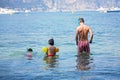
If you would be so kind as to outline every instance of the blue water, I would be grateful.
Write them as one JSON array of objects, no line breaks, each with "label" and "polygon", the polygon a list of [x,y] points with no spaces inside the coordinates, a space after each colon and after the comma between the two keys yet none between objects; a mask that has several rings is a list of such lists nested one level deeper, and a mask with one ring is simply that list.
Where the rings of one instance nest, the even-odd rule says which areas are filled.
[{"label": "blue water", "polygon": [[[36,13],[27,13],[29,14],[22,13],[10,15],[0,15],[0,80],[120,80],[120,31],[120,17],[119,19],[120,13],[111,13],[89,12],[75,12],[73,15],[71,12],[61,13],[40,13],[34,12]],[[90,46],[91,50],[91,55],[88,57],[83,57],[81,58],[76,56],[77,54],[77,47],[75,44],[75,30],[78,25],[78,19],[79,17],[83,17],[85,19],[85,23],[91,27],[94,33],[94,37],[93,42]],[[58,52],[56,57],[52,59],[46,59],[44,58],[45,54],[41,52],[41,48],[44,46],[48,46],[48,40],[52,37],[53,37],[55,41],[55,47],[59,47],[60,51]],[[33,50],[33,55],[32,60],[27,60],[25,56],[27,48],[32,48]]]}]

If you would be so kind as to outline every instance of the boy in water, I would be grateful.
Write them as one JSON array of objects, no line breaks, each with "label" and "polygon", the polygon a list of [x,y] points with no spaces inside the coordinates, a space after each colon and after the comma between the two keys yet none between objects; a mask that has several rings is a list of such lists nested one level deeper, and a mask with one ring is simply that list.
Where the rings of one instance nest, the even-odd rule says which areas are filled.
[{"label": "boy in water", "polygon": [[[80,54],[84,53],[82,52],[84,51],[89,54],[90,52],[89,42],[90,43],[92,43],[93,35],[93,33],[90,27],[84,24],[84,19],[82,18],[80,18],[80,26],[77,27],[76,31],[76,35],[75,40],[76,38],[76,44],[78,47],[78,53]],[[88,33],[90,33],[90,41],[88,41]]]},{"label": "boy in water", "polygon": [[30,60],[31,58],[32,60],[32,53],[33,51],[30,47],[27,51],[26,58]]},{"label": "boy in water", "polygon": [[49,45],[47,53],[46,52],[47,57],[51,56],[55,56],[56,54],[56,47],[54,45],[54,39],[50,39],[48,42]]}]

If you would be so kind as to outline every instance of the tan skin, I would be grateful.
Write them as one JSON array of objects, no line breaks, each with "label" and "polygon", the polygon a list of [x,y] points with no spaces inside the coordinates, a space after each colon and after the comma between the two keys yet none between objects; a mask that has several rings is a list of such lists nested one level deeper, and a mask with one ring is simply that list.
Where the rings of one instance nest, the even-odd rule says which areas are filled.
[{"label": "tan skin", "polygon": [[90,33],[90,41],[88,42],[92,43],[93,35],[93,33],[90,27],[84,24],[84,22],[80,22],[80,26],[78,28],[77,26],[76,33],[76,38],[75,36],[76,41],[76,45],[78,45],[78,41],[88,41],[88,33]]},{"label": "tan skin", "polygon": [[55,49],[56,51],[56,47],[51,45],[48,47],[48,51],[47,54],[50,55],[55,55],[56,53]]}]

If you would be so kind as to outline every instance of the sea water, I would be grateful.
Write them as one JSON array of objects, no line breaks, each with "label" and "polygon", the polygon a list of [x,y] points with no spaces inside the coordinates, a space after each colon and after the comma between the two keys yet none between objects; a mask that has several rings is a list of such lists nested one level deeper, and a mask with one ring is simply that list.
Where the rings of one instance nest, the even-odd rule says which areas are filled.
[{"label": "sea water", "polygon": [[[49,12],[50,13],[44,12],[21,13],[10,15],[0,15],[0,80],[120,80],[120,31],[120,17],[119,19],[120,13],[109,13],[91,12],[87,11],[89,12],[77,12],[73,13],[69,12],[59,12],[55,13]],[[79,17],[83,17],[85,20],[85,24],[90,26],[94,34],[93,42],[90,46],[91,51],[91,55],[87,57],[78,57],[77,54],[77,47],[75,43],[75,35],[76,27],[80,25],[78,19]],[[45,58],[45,54],[41,50],[42,47],[47,47],[48,45],[48,41],[50,38],[54,38],[55,42],[55,46],[59,48],[59,52],[58,52],[56,57],[52,58]],[[33,50],[33,55],[32,60],[27,60],[25,56],[28,48],[32,48]]]}]

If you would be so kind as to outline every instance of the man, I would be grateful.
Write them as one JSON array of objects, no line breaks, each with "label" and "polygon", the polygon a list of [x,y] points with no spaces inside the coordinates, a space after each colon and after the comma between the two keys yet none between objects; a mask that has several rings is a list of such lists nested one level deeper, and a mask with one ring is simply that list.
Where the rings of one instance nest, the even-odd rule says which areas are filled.
[{"label": "man", "polygon": [[[89,54],[90,52],[89,42],[90,43],[92,43],[93,35],[93,33],[90,27],[84,24],[84,19],[82,18],[80,18],[80,26],[77,27],[76,31],[76,35],[75,40],[76,38],[76,44],[78,47],[78,53],[81,54],[82,54],[83,50],[84,51]],[[90,41],[88,41],[88,33],[90,33]]]}]

